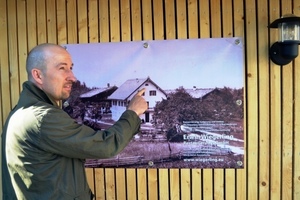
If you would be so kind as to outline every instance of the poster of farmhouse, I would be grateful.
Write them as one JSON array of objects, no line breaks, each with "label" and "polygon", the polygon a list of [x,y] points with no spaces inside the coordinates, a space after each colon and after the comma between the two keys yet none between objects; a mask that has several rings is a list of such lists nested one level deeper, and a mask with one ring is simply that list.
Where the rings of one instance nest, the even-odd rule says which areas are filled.
[{"label": "poster of farmhouse", "polygon": [[63,109],[78,123],[87,125],[96,130],[103,130],[113,125],[125,110],[132,97],[143,88],[147,89],[143,95],[149,107],[144,114],[140,116],[141,122],[140,130],[132,139],[127,147],[115,157],[103,159],[86,159],[85,167],[122,168],[244,168],[244,47],[242,38],[234,37],[232,38],[184,39],[165,40],[72,44],[63,45],[71,55],[74,64],[73,71],[77,79],[73,86],[70,98],[63,102]]}]

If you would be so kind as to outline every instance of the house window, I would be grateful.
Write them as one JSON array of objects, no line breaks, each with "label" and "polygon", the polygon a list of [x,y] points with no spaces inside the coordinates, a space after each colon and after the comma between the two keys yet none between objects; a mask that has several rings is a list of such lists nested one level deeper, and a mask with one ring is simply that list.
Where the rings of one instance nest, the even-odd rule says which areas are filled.
[{"label": "house window", "polygon": [[155,90],[151,90],[150,92],[149,90],[149,95],[152,96],[156,96],[156,91]]}]

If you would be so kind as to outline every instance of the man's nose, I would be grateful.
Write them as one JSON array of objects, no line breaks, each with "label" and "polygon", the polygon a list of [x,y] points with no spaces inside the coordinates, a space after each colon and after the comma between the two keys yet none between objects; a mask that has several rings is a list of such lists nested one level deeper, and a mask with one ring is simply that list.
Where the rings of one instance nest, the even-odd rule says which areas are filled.
[{"label": "man's nose", "polygon": [[71,70],[70,73],[67,79],[69,81],[76,82],[77,80],[77,78],[75,77],[73,72]]}]

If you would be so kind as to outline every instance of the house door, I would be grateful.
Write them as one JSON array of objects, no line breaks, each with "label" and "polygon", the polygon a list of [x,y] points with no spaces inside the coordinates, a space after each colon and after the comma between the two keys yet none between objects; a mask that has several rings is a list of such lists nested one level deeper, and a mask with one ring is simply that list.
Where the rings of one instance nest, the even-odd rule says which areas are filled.
[{"label": "house door", "polygon": [[145,122],[149,122],[150,121],[149,117],[150,118],[148,111],[147,113],[146,111],[145,116]]}]

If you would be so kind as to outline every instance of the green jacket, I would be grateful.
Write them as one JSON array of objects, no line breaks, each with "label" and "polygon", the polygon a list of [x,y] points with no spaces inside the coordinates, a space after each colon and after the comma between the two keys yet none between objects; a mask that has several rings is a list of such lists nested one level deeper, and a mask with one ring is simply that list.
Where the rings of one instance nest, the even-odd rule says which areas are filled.
[{"label": "green jacket", "polygon": [[96,131],[87,126],[78,124],[63,110],[48,98],[46,94],[32,83],[28,81],[23,84],[23,90],[17,105],[10,114],[4,126],[2,136],[2,177],[3,199],[24,199],[35,200],[52,199],[57,200],[61,199],[65,200],[74,199],[90,199],[91,191],[87,183],[84,164],[84,159],[93,158],[98,158],[98,159],[111,157],[119,153],[130,141],[135,133],[139,132],[140,120],[138,116],[135,112],[129,110],[125,111],[117,122],[111,127],[102,131]]}]

